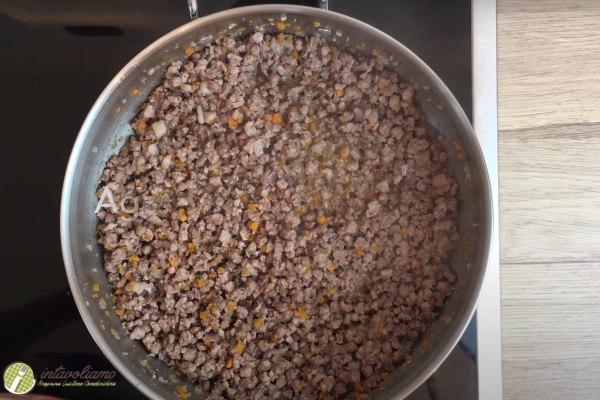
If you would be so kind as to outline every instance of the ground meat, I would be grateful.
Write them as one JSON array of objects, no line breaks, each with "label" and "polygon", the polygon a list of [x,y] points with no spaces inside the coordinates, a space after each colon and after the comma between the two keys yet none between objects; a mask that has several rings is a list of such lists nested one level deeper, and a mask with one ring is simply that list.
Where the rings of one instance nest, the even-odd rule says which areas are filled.
[{"label": "ground meat", "polygon": [[416,88],[385,68],[379,59],[354,55],[323,42],[320,38],[255,33],[243,39],[222,38],[186,59],[173,62],[132,123],[133,134],[106,166],[98,190],[110,189],[117,203],[127,195],[138,199],[139,207],[134,215],[108,207],[99,213],[98,241],[105,247],[105,268],[113,288],[117,311],[132,339],[140,339],[151,353],[209,392],[231,399],[332,398],[370,391],[406,359],[453,289],[455,278],[446,261],[457,240],[457,183],[445,165],[447,153],[412,99]]}]

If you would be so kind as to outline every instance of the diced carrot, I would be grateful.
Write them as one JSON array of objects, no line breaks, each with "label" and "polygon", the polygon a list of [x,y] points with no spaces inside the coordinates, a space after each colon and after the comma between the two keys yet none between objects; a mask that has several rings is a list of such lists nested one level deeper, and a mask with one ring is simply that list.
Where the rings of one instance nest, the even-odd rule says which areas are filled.
[{"label": "diced carrot", "polygon": [[229,301],[226,303],[226,307],[228,311],[232,312],[236,309],[236,305],[235,302],[231,301]]},{"label": "diced carrot", "polygon": [[188,218],[186,213],[185,209],[182,208],[178,210],[178,217],[181,222],[186,222]]},{"label": "diced carrot", "polygon": [[298,308],[297,311],[298,316],[303,319],[307,319],[309,315],[308,314],[303,308]]},{"label": "diced carrot", "polygon": [[245,348],[245,344],[241,342],[237,342],[236,346],[235,347],[235,352],[239,355],[241,355],[243,352]]},{"label": "diced carrot", "polygon": [[168,258],[168,262],[171,267],[177,267],[179,264],[179,258],[175,255],[170,255]]},{"label": "diced carrot", "polygon": [[191,395],[184,386],[176,386],[175,390],[179,398],[183,399],[187,399],[191,397]]},{"label": "diced carrot", "polygon": [[202,287],[206,282],[206,280],[205,279],[197,278],[194,282],[195,286],[198,287]]}]

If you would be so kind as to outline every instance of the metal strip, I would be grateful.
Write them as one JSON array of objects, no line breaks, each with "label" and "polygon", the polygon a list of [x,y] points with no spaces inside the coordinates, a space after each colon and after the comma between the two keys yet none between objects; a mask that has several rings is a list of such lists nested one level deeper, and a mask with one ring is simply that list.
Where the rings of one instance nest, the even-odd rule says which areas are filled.
[{"label": "metal strip", "polygon": [[197,0],[187,0],[190,17],[190,19],[193,20],[197,19],[199,16],[198,8],[198,4]]},{"label": "metal strip", "polygon": [[492,190],[494,222],[492,248],[486,277],[479,300],[477,312],[477,344],[478,388],[480,400],[502,400],[501,320],[500,299],[500,278],[499,261],[498,154],[497,103],[496,0],[472,0],[473,109],[474,129],[482,148],[488,169]]}]

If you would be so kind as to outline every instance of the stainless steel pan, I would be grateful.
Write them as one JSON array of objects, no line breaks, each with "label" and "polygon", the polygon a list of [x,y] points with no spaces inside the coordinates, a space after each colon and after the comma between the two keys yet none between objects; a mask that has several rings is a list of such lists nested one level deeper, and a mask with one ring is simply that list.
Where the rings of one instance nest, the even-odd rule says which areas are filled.
[{"label": "stainless steel pan", "polygon": [[[66,173],[62,196],[60,223],[63,256],[72,293],[85,324],[98,345],[111,362],[130,382],[151,399],[177,399],[176,386],[184,387],[195,398],[204,398],[202,394],[158,360],[150,358],[140,342],[130,340],[113,310],[110,288],[102,264],[101,251],[96,242],[95,193],[104,164],[131,133],[129,123],[152,88],[158,84],[165,67],[170,61],[185,57],[184,49],[194,40],[200,47],[220,35],[244,35],[259,25],[269,32],[281,18],[292,23],[289,31],[322,36],[341,47],[345,46],[383,58],[404,79],[415,82],[421,87],[416,98],[434,128],[442,133],[449,152],[449,164],[460,185],[460,211],[459,226],[463,238],[450,263],[458,278],[456,289],[443,310],[441,318],[424,335],[430,346],[416,346],[414,362],[399,367],[373,396],[377,399],[402,399],[425,381],[443,361],[457,343],[473,314],[485,273],[492,232],[492,212],[490,189],[484,160],[476,138],[465,114],[449,90],[430,68],[406,47],[388,35],[358,20],[326,10],[291,5],[266,5],[233,9],[195,20],[169,33],[145,49],[122,69],[102,93],[88,115],[75,142]],[[92,283],[100,283],[100,293],[96,296],[92,291]]]}]

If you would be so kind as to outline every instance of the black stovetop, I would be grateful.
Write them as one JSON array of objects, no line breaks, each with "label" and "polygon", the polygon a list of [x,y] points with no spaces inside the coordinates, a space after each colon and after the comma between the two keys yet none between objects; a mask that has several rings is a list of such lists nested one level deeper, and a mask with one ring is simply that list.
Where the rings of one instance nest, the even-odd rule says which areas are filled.
[{"label": "black stovetop", "polygon": [[[186,0],[0,0],[0,80],[2,91],[0,100],[3,152],[0,162],[6,180],[0,198],[5,217],[1,234],[3,276],[0,282],[0,369],[14,361],[22,361],[30,365],[38,378],[44,371],[63,366],[65,370],[81,370],[88,364],[95,370],[113,370],[88,333],[70,296],[60,250],[59,225],[59,203],[63,176],[70,150],[84,118],[98,95],[118,70],[147,45],[169,31],[187,22]],[[330,9],[356,17],[379,28],[400,40],[430,65],[447,84],[469,115],[471,110],[471,1],[411,0],[329,0]],[[476,334],[473,320],[460,344],[435,374],[411,396],[409,400],[477,400]],[[114,387],[36,387],[33,392],[69,399],[145,399],[137,390],[117,373]],[[247,2],[239,1],[199,0],[201,15]]]}]

